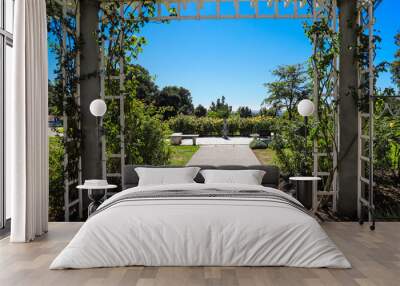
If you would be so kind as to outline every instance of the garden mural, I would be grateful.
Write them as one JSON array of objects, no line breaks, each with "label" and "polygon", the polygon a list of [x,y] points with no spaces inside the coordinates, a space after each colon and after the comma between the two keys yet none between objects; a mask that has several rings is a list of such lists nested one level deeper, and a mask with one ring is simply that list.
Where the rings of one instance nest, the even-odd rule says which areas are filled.
[{"label": "garden mural", "polygon": [[[306,155],[312,152],[313,144],[316,140],[321,152],[333,154],[335,126],[331,116],[336,110],[338,103],[325,96],[333,87],[329,78],[332,68],[331,59],[338,54],[337,34],[333,34],[324,21],[304,24],[305,37],[318,42],[317,49],[307,63],[296,63],[278,66],[271,72],[275,80],[264,83],[265,97],[257,111],[245,106],[233,109],[228,100],[229,95],[220,97],[210,96],[209,106],[194,106],[190,89],[180,86],[157,86],[155,78],[151,71],[135,63],[142,49],[146,49],[146,39],[140,35],[141,30],[149,20],[148,16],[140,16],[133,10],[120,17],[118,3],[110,2],[102,11],[102,18],[97,36],[100,44],[106,47],[104,83],[106,96],[125,94],[124,111],[125,127],[122,131],[119,123],[120,107],[118,100],[107,100],[108,110],[103,124],[106,134],[107,169],[111,173],[118,172],[120,159],[110,156],[119,152],[121,131],[125,136],[126,164],[167,165],[185,165],[197,150],[199,146],[173,146],[168,139],[172,133],[197,134],[201,137],[222,137],[225,131],[230,138],[236,136],[249,137],[256,134],[250,145],[259,160],[264,164],[277,164],[282,172],[282,188],[287,187],[288,177],[303,173],[305,168],[312,172],[312,157]],[[69,137],[77,139],[67,143],[63,135],[63,126],[52,127],[53,133],[50,139],[50,219],[63,220],[65,168],[68,168],[69,174],[77,172],[79,162],[71,160],[68,166],[63,166],[65,149],[74,149],[79,153],[79,119],[77,111],[79,107],[73,99],[79,79],[75,74],[76,64],[75,60],[81,44],[75,33],[68,33],[70,47],[63,47],[61,39],[62,24],[70,25],[72,31],[77,23],[64,17],[61,7],[54,1],[48,0],[48,19],[49,39],[51,50],[57,57],[56,76],[49,84],[49,115],[62,119],[68,114]],[[400,114],[395,112],[400,109],[400,101],[395,99],[378,99],[375,105],[375,174],[376,188],[375,199],[377,217],[383,219],[400,218]],[[303,118],[297,113],[297,104],[303,99],[312,98],[315,81],[311,73],[314,68],[318,70],[319,98],[318,121],[310,119],[310,135],[305,143]],[[388,98],[399,93],[400,87],[400,32],[394,40],[398,48],[393,62],[384,62],[377,65],[376,78],[383,71],[391,71],[393,85],[383,89],[376,88],[376,94]],[[321,168],[330,174],[324,181],[323,187],[328,191],[336,169],[332,165],[332,157],[328,156],[320,161]],[[320,206],[332,219],[346,219],[337,217],[331,211],[330,201]],[[122,65],[125,76],[123,86],[114,79]],[[154,1],[145,1],[148,14],[154,13]],[[108,35],[114,35],[122,41],[107,41]],[[71,100],[65,100],[65,94],[71,94]],[[361,45],[359,56],[365,56]],[[120,65],[121,56],[125,64]],[[364,106],[360,100],[360,110]],[[306,148],[307,152],[298,152]]]}]

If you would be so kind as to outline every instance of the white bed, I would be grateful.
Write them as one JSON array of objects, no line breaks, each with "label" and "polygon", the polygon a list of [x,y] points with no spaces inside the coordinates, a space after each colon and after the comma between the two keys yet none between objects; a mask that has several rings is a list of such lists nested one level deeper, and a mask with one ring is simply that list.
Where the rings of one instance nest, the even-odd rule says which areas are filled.
[{"label": "white bed", "polygon": [[261,186],[237,184],[205,184],[191,183],[154,186],[142,186],[128,189],[119,193],[106,201],[100,207],[100,211],[87,221],[68,245],[51,264],[50,269],[108,267],[135,265],[156,266],[277,266],[351,268],[350,264],[313,217],[290,204],[285,204],[278,200],[265,200],[261,198],[231,197],[169,197],[127,200],[120,198],[147,191],[158,192],[179,190],[206,192],[210,190],[225,191],[263,191],[274,197],[297,203],[293,198],[278,190]]}]

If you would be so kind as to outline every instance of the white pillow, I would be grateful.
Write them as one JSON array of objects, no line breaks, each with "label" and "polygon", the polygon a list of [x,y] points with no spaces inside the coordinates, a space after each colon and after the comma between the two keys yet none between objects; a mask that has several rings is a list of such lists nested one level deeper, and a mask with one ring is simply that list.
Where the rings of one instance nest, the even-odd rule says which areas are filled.
[{"label": "white pillow", "polygon": [[264,176],[266,172],[261,170],[202,170],[201,173],[205,180],[205,184],[216,183],[233,183],[240,184],[257,185],[261,185]]},{"label": "white pillow", "polygon": [[195,167],[171,168],[149,168],[139,167],[134,169],[138,175],[139,179],[138,185],[141,186],[156,185],[177,184],[194,183],[194,179],[201,168]]}]

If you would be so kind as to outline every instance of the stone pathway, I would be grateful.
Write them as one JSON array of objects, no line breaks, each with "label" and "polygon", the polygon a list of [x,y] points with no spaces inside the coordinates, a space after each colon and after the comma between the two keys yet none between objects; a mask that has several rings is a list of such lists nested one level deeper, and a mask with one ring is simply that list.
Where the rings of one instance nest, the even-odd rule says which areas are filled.
[{"label": "stone pathway", "polygon": [[251,165],[260,165],[260,163],[250,148],[246,145],[224,145],[205,145],[201,146],[199,150],[195,153],[187,165],[242,165],[246,166]]},{"label": "stone pathway", "polygon": [[[231,137],[227,139],[225,139],[221,137],[201,137],[197,138],[196,143],[198,145],[248,145],[253,139],[249,137]],[[182,145],[192,145],[192,139],[185,139],[183,140],[182,141]]]}]

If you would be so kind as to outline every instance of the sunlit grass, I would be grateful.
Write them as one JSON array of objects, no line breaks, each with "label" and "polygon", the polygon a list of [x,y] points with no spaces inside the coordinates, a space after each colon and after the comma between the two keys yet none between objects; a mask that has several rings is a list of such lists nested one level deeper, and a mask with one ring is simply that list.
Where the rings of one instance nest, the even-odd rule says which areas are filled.
[{"label": "sunlit grass", "polygon": [[268,149],[256,149],[252,150],[256,156],[259,161],[264,165],[274,165],[274,161],[275,153],[272,149],[266,148]]},{"label": "sunlit grass", "polygon": [[174,165],[183,166],[187,164],[194,154],[195,153],[197,152],[200,147],[198,146],[171,146],[171,155],[169,163],[170,165]]}]

